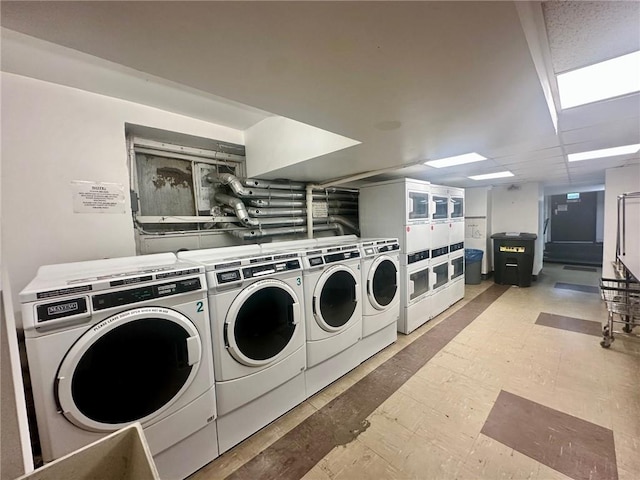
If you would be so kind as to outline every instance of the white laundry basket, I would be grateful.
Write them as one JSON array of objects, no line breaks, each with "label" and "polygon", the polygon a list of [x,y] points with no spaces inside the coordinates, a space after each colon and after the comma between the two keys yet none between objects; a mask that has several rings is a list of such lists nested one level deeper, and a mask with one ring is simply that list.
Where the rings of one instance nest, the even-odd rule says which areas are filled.
[{"label": "white laundry basket", "polygon": [[136,422],[77,450],[45,465],[28,474],[16,480],[56,480],[63,479],[86,480],[110,480],[114,479],[125,480],[160,480],[158,473],[148,446],[140,423]]}]

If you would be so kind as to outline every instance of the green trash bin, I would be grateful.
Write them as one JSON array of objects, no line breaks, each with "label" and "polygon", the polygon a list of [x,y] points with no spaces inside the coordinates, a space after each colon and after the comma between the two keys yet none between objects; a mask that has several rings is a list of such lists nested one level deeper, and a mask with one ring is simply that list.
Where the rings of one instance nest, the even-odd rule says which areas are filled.
[{"label": "green trash bin", "polygon": [[483,251],[478,249],[465,249],[465,284],[480,284],[482,280],[481,272],[483,253]]}]

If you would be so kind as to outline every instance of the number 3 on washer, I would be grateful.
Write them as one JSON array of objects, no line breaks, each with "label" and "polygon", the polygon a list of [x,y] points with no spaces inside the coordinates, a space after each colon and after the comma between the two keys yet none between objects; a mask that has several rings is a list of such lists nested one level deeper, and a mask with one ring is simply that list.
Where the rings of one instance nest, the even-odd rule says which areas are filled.
[{"label": "number 3 on washer", "polygon": [[197,312],[202,312],[203,310],[203,303],[204,302],[200,301],[196,303],[197,307]]},{"label": "number 3 on washer", "polygon": [[301,285],[301,278],[299,277],[296,278],[296,283],[298,286]]}]

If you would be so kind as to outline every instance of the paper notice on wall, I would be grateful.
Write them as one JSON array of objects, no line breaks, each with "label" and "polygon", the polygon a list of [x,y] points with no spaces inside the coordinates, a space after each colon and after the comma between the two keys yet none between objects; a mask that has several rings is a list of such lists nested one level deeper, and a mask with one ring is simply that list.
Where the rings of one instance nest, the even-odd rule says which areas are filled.
[{"label": "paper notice on wall", "polygon": [[312,202],[312,214],[313,218],[324,218],[328,216],[328,203],[324,202]]},{"label": "paper notice on wall", "polygon": [[465,239],[475,239],[477,240],[484,239],[486,235],[486,218],[482,217],[477,217],[473,218],[465,218]]},{"label": "paper notice on wall", "polygon": [[125,188],[123,184],[85,181],[72,181],[71,185],[73,200],[73,205],[74,213],[95,213],[118,214],[126,213],[125,196]]}]

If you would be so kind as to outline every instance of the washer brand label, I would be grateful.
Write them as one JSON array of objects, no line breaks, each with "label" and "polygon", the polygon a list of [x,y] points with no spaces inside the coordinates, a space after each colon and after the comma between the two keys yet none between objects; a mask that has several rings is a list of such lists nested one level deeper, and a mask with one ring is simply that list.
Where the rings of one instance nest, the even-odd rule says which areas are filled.
[{"label": "washer brand label", "polygon": [[70,312],[78,310],[79,306],[77,302],[73,302],[65,304],[47,307],[47,312],[51,315]]},{"label": "washer brand label", "polygon": [[43,322],[68,317],[88,312],[86,297],[81,297],[66,301],[37,305],[37,322]]}]

